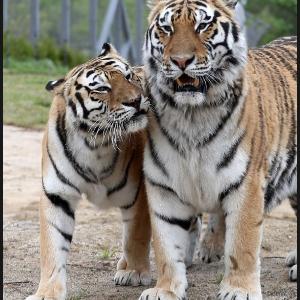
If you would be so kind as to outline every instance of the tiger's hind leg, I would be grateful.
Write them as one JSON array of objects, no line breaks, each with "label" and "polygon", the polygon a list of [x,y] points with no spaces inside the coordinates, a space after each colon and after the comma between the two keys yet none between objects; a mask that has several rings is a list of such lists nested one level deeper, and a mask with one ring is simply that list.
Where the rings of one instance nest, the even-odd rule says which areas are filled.
[{"label": "tiger's hind leg", "polygon": [[206,263],[209,263],[220,260],[224,253],[225,229],[225,219],[224,214],[222,211],[216,214],[210,214],[207,227],[204,236],[202,240],[201,238],[199,255],[202,261]]},{"label": "tiger's hind leg", "polygon": [[146,286],[151,284],[150,265],[149,255],[150,249],[151,229],[150,224],[150,220],[144,184],[141,188],[139,193],[135,202],[130,205],[122,207],[121,209],[123,221],[123,254],[117,265],[117,270],[114,279],[116,285],[128,285],[135,286],[142,285]]},{"label": "tiger's hind leg", "polygon": [[[290,281],[297,281],[297,248],[289,253],[286,259],[286,264],[289,268],[290,266],[289,277]],[[295,212],[297,218],[297,194],[289,199],[290,201],[290,203]]]},{"label": "tiger's hind leg", "polygon": [[75,222],[74,215],[74,211],[70,204],[78,202],[79,199],[68,199],[57,194],[52,193],[48,193],[44,191],[41,198],[40,205],[40,254],[41,276],[38,290],[35,295],[27,297],[26,300],[62,300],[66,299],[66,262],[71,243]]},{"label": "tiger's hind leg", "polygon": [[202,215],[198,216],[196,216],[193,221],[189,230],[189,244],[187,245],[185,263],[187,268],[188,268],[192,265],[194,254],[199,242],[200,238],[201,231],[202,225]]}]

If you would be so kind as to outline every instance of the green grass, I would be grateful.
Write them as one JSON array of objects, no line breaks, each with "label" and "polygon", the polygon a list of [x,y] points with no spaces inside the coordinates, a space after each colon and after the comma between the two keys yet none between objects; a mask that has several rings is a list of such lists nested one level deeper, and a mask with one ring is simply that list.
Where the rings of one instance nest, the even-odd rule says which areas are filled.
[{"label": "green grass", "polygon": [[110,259],[114,256],[116,251],[113,249],[107,248],[106,248],[102,249],[102,250],[99,256],[100,256],[101,259]]},{"label": "green grass", "polygon": [[63,67],[58,67],[52,64],[51,61],[30,61],[20,62],[20,63],[11,60],[9,69],[4,69],[3,72],[4,102],[3,106],[4,110],[4,124],[8,124],[13,125],[31,128],[44,128],[48,118],[48,114],[51,103],[51,94],[45,91],[45,86],[48,81],[57,79],[63,77],[67,70]]}]

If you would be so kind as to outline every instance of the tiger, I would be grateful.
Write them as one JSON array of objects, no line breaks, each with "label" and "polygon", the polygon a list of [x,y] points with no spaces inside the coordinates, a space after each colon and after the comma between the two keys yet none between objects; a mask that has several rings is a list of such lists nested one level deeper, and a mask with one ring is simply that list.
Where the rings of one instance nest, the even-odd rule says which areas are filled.
[{"label": "tiger", "polygon": [[148,124],[147,114],[149,102],[142,92],[143,78],[143,67],[131,67],[126,60],[122,58],[111,44],[105,43],[99,56],[73,68],[65,77],[48,83],[46,89],[53,94],[53,101],[50,109],[48,121],[42,143],[42,177],[40,207],[40,251],[41,277],[37,293],[25,299],[30,300],[59,300],[66,299],[66,264],[75,224],[75,211],[81,198],[86,198],[98,208],[120,207],[123,224],[123,253],[118,263],[114,281],[116,285],[147,285],[151,284],[149,255],[151,231],[144,180],[142,172],[144,144],[146,140],[144,129]]},{"label": "tiger", "polygon": [[[193,254],[189,246],[194,243],[189,231],[199,213],[210,214],[206,235],[201,240],[202,258],[207,262],[213,259],[219,259],[224,248],[225,271],[216,298],[220,300],[262,300],[260,277],[260,255],[264,218],[264,214],[288,197],[297,208],[296,107],[296,81],[297,37],[280,38],[259,48],[248,49],[246,40],[234,18],[236,0],[151,0],[150,4],[149,25],[145,35],[144,52],[145,78],[151,106],[144,157],[144,170],[153,239],[153,244],[158,275],[156,286],[143,292],[139,300],[187,299],[186,261],[192,261],[185,256]],[[292,267],[289,274],[291,280],[297,280],[297,259],[295,250],[287,257],[287,264]],[[198,300],[207,296],[199,294]]]}]

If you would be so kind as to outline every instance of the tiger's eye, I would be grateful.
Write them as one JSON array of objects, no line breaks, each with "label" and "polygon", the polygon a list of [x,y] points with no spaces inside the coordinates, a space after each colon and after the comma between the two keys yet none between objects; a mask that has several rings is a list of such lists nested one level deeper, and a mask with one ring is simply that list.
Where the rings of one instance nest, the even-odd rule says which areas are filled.
[{"label": "tiger's eye", "polygon": [[172,27],[167,25],[163,26],[161,28],[164,32],[168,33],[172,33]]},{"label": "tiger's eye", "polygon": [[200,31],[206,28],[207,24],[205,23],[201,23],[198,27],[196,31],[198,33],[200,33]]},{"label": "tiger's eye", "polygon": [[108,92],[112,90],[108,87],[102,86],[104,87],[98,87],[96,90],[96,91],[101,92]]}]

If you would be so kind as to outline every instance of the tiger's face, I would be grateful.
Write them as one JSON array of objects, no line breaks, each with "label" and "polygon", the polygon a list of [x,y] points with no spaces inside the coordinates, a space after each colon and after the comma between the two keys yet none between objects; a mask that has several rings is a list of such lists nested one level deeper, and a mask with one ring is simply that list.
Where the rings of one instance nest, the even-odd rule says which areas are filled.
[{"label": "tiger's face", "polygon": [[229,0],[208,0],[204,1],[196,0],[156,0],[149,18],[150,25],[146,35],[145,48],[145,62],[151,76],[156,73],[158,87],[167,94],[171,95],[176,103],[182,105],[200,105],[205,101],[211,86],[223,83],[225,78],[228,83],[245,64],[247,51],[244,39],[240,34],[238,26],[233,19],[233,10],[237,1]]},{"label": "tiger's face", "polygon": [[147,121],[148,101],[143,96],[142,87],[143,73],[143,69],[139,67],[132,68],[125,60],[121,58],[113,47],[109,44],[105,44],[100,55],[84,64],[76,67],[68,73],[66,77],[58,81],[49,82],[46,89],[51,90],[55,89],[57,93],[62,93],[67,103],[66,103],[76,122],[90,131],[99,133],[104,132],[108,135],[112,134],[119,135],[127,133],[135,132],[146,127]]}]

